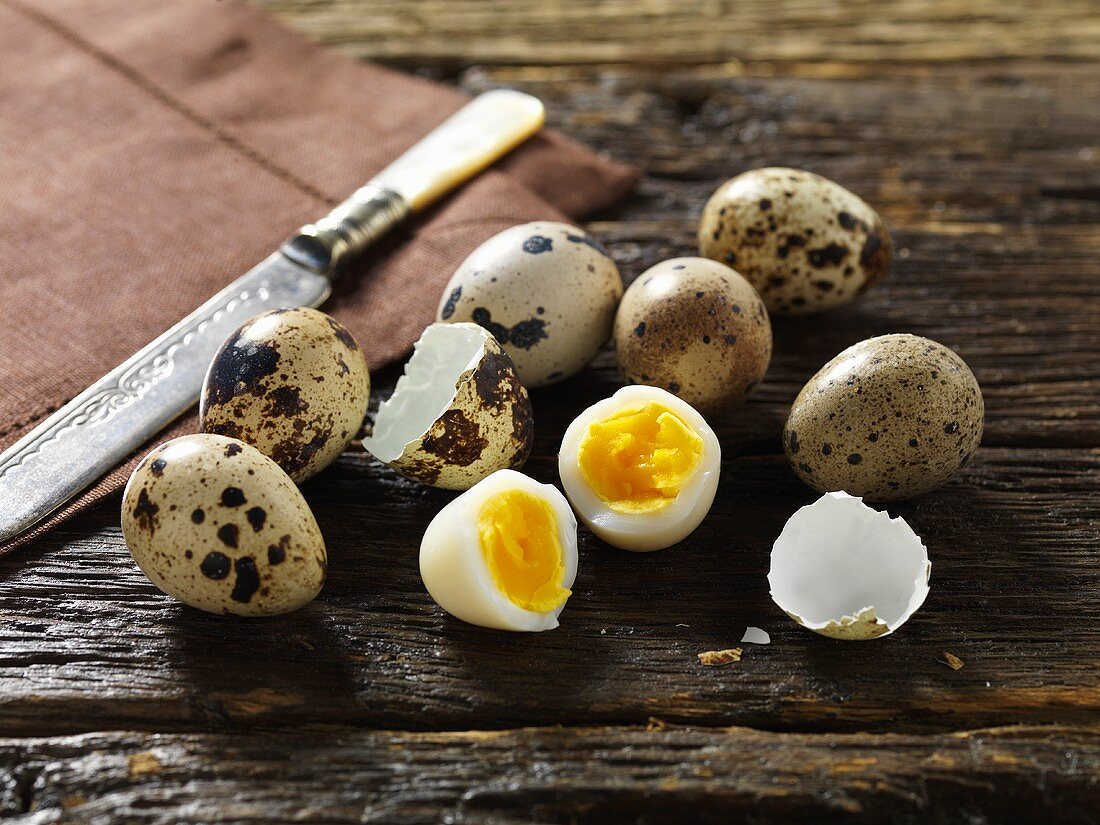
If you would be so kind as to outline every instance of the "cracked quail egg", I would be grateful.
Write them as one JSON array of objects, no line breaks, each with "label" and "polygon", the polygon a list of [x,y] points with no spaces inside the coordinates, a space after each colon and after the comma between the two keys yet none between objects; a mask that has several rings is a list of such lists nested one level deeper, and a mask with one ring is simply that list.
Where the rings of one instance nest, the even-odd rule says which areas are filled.
[{"label": "cracked quail egg", "polygon": [[527,391],[519,380],[512,361],[488,331],[473,323],[445,324],[430,324],[415,345],[414,352],[389,399],[380,405],[371,434],[361,442],[367,451],[402,475],[433,486],[449,489],[467,489],[496,470],[522,467],[530,452],[533,440],[533,414]]},{"label": "cracked quail egg", "polygon": [[713,414],[740,402],[764,377],[771,358],[772,336],[770,322],[763,302],[753,287],[735,271],[722,264],[704,258],[686,257],[664,261],[643,272],[627,289],[617,313],[614,332],[617,359],[629,382],[665,387],[704,413]]},{"label": "cracked quail egg", "polygon": [[892,633],[911,617],[928,596],[931,565],[923,542],[900,516],[895,518],[866,506],[860,499],[841,492],[833,492],[798,510],[787,522],[772,549],[769,579],[773,601],[800,625],[822,635],[840,639],[867,640]]},{"label": "cracked quail egg", "polygon": [[448,613],[468,623],[492,628],[520,631],[541,631],[556,628],[577,573],[577,521],[559,490],[511,470],[498,470],[455,499],[440,511],[427,528],[421,544],[419,562],[422,579],[431,597]]},{"label": "cracked quail egg", "polygon": [[354,338],[343,326],[324,313],[307,307],[267,311],[247,321],[224,343],[208,369],[201,396],[200,409],[201,428],[205,432],[237,438],[253,446],[276,461],[297,483],[305,480],[333,462],[359,432],[369,403],[370,377],[364,355]]},{"label": "cracked quail egg", "polygon": [[153,449],[134,470],[123,494],[122,525],[126,542],[136,563],[159,589],[187,604],[210,613],[261,616],[284,613],[304,606],[318,594],[326,577],[327,557],[324,542],[312,513],[294,482],[276,463],[246,443],[219,435],[195,434],[174,439]]},{"label": "cracked quail egg", "polygon": [[533,388],[551,384],[575,374],[588,364],[610,338],[615,311],[623,291],[620,273],[607,251],[590,235],[575,226],[556,222],[536,222],[514,226],[485,241],[460,265],[445,288],[436,320],[451,322],[473,321],[491,331],[511,358],[525,387]]},{"label": "cracked quail egg", "polygon": [[718,439],[702,415],[677,396],[654,386],[627,386],[582,412],[567,428],[559,453],[559,472],[565,492],[579,516],[594,534],[611,545],[634,551],[652,551],[670,546],[690,535],[708,513],[716,493],[722,455]]},{"label": "cracked quail egg", "polygon": [[806,314],[826,310],[851,300],[883,279],[890,263],[893,248],[886,226],[877,213],[858,196],[826,178],[798,169],[771,167],[748,171],[729,180],[714,193],[704,209],[698,233],[700,254],[735,268],[757,288],[771,313],[786,315]]},{"label": "cracked quail egg", "polygon": [[965,362],[953,350],[926,338],[904,333],[871,338],[849,347],[823,366],[806,384],[794,402],[784,429],[783,442],[790,466],[807,484],[821,492],[840,490],[875,501],[892,501],[917,496],[941,486],[968,461],[980,443],[983,429],[984,403],[978,382]]}]

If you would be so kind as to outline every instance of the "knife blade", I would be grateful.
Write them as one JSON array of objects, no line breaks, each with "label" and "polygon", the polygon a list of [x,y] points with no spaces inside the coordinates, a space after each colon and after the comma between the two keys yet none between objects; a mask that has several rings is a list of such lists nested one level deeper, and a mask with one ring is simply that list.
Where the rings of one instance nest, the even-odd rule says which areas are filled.
[{"label": "knife blade", "polygon": [[197,402],[208,365],[223,341],[246,320],[266,310],[294,306],[318,307],[329,297],[334,277],[396,224],[419,211],[481,171],[535,133],[544,123],[544,110],[538,99],[515,91],[498,90],[480,95],[437,127],[326,216],[294,233],[279,249],[44,420],[0,455],[0,545],[24,532],[79,494]]}]

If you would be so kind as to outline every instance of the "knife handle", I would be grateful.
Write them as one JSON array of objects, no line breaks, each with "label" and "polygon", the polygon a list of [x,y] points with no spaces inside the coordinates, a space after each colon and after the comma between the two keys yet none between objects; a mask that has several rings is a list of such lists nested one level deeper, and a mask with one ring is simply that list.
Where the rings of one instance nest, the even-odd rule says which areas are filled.
[{"label": "knife handle", "polygon": [[487,167],[536,132],[543,125],[545,114],[541,102],[532,96],[509,90],[496,90],[480,95],[441,124],[321,220],[303,227],[282,245],[281,252],[296,263],[331,276],[345,263],[362,253],[387,231],[412,213],[419,211]]}]

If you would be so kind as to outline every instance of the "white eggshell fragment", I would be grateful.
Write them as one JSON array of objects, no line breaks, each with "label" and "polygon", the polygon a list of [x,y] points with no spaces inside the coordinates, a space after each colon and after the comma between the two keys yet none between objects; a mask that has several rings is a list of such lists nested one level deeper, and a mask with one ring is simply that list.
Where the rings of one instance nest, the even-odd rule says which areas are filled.
[{"label": "white eggshell fragment", "polygon": [[716,191],[705,206],[698,232],[700,254],[733,267],[755,286],[772,314],[797,315],[822,311],[850,301],[880,281],[886,274],[892,255],[891,239],[882,218],[856,194],[823,177],[798,169],[773,167],[750,170],[729,180]]},{"label": "white eggshell fragment", "polygon": [[[506,630],[536,632],[555,628],[577,574],[577,523],[567,501],[554,486],[540,483],[513,470],[502,470],[493,474],[453,500],[438,513],[427,528],[420,547],[419,564],[422,579],[431,597],[448,613],[463,621],[480,626]],[[489,567],[479,531],[479,514],[484,504],[495,496],[519,490],[545,502],[550,510],[561,551],[560,580],[553,584],[565,590],[560,604],[543,612],[526,609],[515,602],[497,586]]]},{"label": "white eggshell fragment", "polygon": [[760,645],[765,645],[770,644],[771,639],[769,633],[758,627],[750,626],[746,629],[740,642],[745,643]]},{"label": "white eggshell fragment", "polygon": [[472,321],[491,331],[515,364],[523,384],[530,389],[554,383],[579,372],[611,337],[614,315],[623,291],[621,276],[609,253],[590,235],[575,226],[556,222],[536,222],[514,226],[485,241],[460,265],[445,288],[436,320],[454,323]]},{"label": "white eggshell fragment", "polygon": [[522,467],[533,444],[533,414],[527,391],[519,380],[511,360],[487,329],[471,323],[435,324],[429,326],[416,343],[414,352],[390,398],[380,405],[371,434],[361,442],[367,451],[402,475],[436,487],[459,490],[469,488],[498,469]]},{"label": "white eggshell fragment", "polygon": [[922,605],[928,593],[931,565],[924,543],[901,517],[893,518],[864,504],[860,499],[841,492],[829,492],[810,505],[800,508],[787,522],[772,549],[769,579],[773,601],[799,624],[822,635],[838,639],[864,640],[886,635],[898,629]]},{"label": "white eggshell fragment", "polygon": [[281,614],[304,606],[318,594],[326,577],[327,557],[324,542],[314,517],[294,482],[274,461],[240,440],[209,434],[193,434],[169,441],[152,450],[134,470],[123,494],[122,529],[135,562],[158,588],[189,605],[211,613],[256,616]]},{"label": "white eggshell fragment", "polygon": [[[709,512],[717,489],[721,463],[721,448],[717,437],[702,415],[682,399],[660,388],[642,385],[622,387],[612,396],[593,405],[578,415],[566,430],[559,452],[559,474],[567,496],[581,519],[594,534],[611,545],[630,551],[647,552],[666,548],[684,539],[696,529]],[[601,496],[584,470],[582,452],[592,428],[619,415],[642,409],[651,404],[658,405],[676,416],[697,438],[700,452],[695,468],[663,506],[646,511],[630,512]],[[657,443],[657,449],[634,457],[628,466],[632,472],[643,471],[654,466],[655,453],[670,449]]]},{"label": "white eggshell fragment", "polygon": [[311,308],[289,308],[265,312],[249,320],[228,338],[212,361],[205,379],[199,407],[202,431],[237,438],[253,446],[276,461],[297,483],[309,478],[333,462],[359,432],[369,404],[370,378],[365,356],[350,332],[328,315]]}]

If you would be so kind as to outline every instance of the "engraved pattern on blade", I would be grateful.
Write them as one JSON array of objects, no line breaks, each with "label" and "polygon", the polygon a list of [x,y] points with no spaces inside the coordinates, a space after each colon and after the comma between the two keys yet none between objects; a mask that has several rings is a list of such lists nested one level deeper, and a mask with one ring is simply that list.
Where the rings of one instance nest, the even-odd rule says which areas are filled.
[{"label": "engraved pattern on blade", "polygon": [[103,423],[115,413],[145,395],[155,384],[171,375],[174,370],[174,358],[179,349],[186,346],[213,323],[242,306],[267,299],[271,293],[262,287],[253,291],[243,290],[208,316],[196,319],[191,326],[182,330],[173,339],[166,341],[159,352],[152,353],[124,371],[113,385],[99,390],[69,411],[69,404],[60,411],[64,413],[59,419],[49,421],[49,426],[37,428],[33,431],[34,438],[13,448],[4,455],[4,460],[0,465],[0,478],[19,467],[67,430],[76,427]]},{"label": "engraved pattern on blade", "polygon": [[245,321],[262,311],[289,306],[318,306],[328,297],[331,286],[328,278],[298,266],[276,253],[205,303],[201,307],[73,399],[0,455],[0,542],[13,537],[58,508],[138,448],[196,402],[208,364],[227,336]]}]

